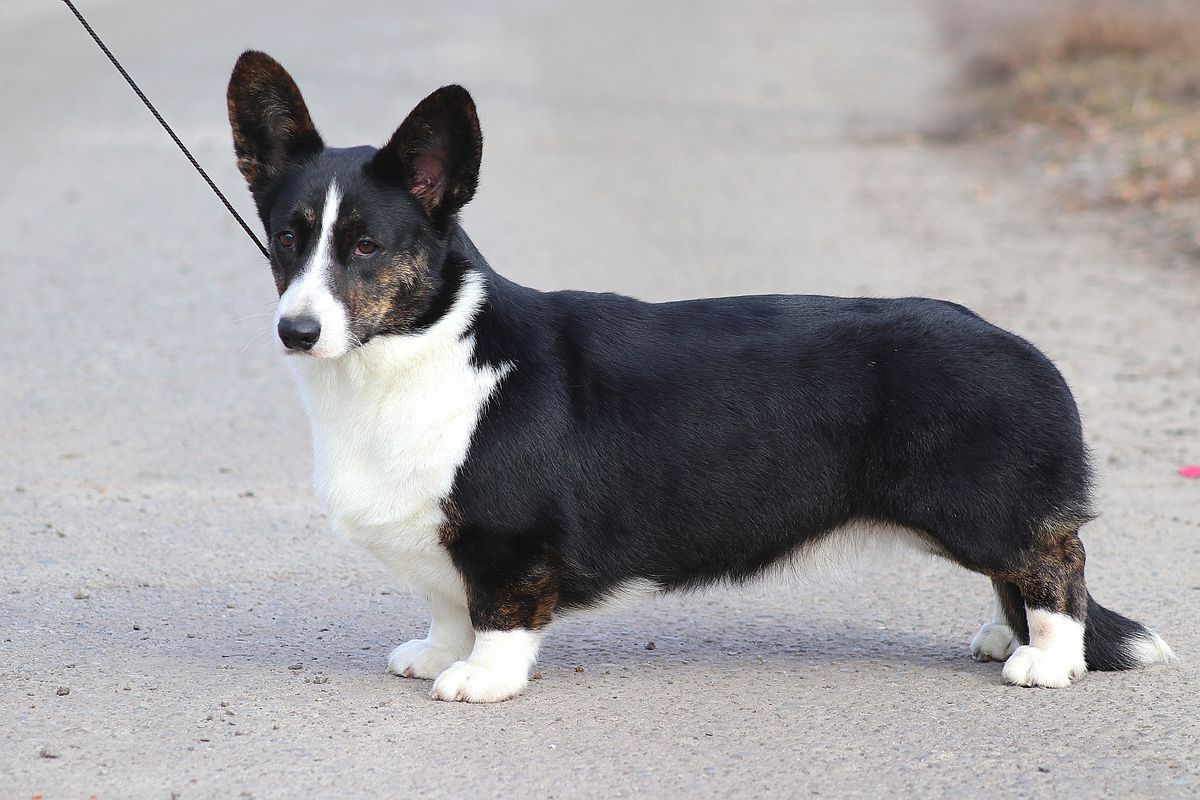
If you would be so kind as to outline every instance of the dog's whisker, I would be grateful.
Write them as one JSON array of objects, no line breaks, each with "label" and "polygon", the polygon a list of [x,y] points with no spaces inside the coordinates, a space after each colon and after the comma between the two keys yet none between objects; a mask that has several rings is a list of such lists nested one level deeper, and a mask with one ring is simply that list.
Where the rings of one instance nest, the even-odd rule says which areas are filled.
[{"label": "dog's whisker", "polygon": [[272,316],[274,312],[269,311],[267,312],[252,314],[227,321],[231,324],[248,320],[253,319]]},{"label": "dog's whisker", "polygon": [[244,354],[246,350],[260,338],[264,334],[268,333],[270,329],[263,329],[254,333],[246,343],[242,346],[238,352],[239,355]]}]

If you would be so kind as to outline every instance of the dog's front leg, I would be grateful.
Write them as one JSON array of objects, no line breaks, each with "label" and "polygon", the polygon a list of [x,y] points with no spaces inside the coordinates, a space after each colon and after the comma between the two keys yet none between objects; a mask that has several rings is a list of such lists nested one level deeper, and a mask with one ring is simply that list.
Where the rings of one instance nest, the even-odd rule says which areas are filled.
[{"label": "dog's front leg", "polygon": [[[496,702],[515,697],[527,686],[530,670],[536,659],[542,635],[554,612],[558,599],[558,574],[544,565],[511,572],[493,562],[491,570],[467,574],[467,590],[471,620],[475,631],[474,646],[467,658],[451,665],[436,678],[430,696],[440,700],[475,702]],[[495,580],[496,572],[518,577]]]},{"label": "dog's front leg", "polygon": [[462,603],[438,594],[428,594],[427,598],[430,608],[432,619],[427,636],[423,639],[414,639],[395,648],[389,657],[388,672],[408,678],[433,679],[458,660],[467,658],[475,644],[475,633],[468,610]]}]

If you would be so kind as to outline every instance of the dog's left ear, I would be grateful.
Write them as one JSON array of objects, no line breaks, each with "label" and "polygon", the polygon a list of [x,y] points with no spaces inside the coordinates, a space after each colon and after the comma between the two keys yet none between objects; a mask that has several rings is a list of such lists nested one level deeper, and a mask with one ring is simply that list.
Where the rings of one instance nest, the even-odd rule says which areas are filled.
[{"label": "dog's left ear", "polygon": [[400,182],[419,200],[435,223],[440,226],[472,198],[476,189],[482,154],[482,137],[476,109],[470,94],[462,86],[452,85],[438,89],[418,104],[373,159],[373,164],[379,172]]}]

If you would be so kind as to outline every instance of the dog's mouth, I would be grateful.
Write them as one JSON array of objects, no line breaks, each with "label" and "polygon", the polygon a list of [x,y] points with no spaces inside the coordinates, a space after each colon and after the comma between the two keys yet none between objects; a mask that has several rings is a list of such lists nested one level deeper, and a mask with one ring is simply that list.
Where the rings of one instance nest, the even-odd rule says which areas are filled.
[{"label": "dog's mouth", "polygon": [[337,348],[323,347],[320,341],[308,348],[300,347],[290,347],[285,343],[281,341],[281,351],[283,356],[290,358],[295,358],[321,360],[335,360],[354,352],[375,339],[376,333],[365,334],[362,338],[354,337]]},{"label": "dog's mouth", "polygon": [[288,358],[322,360],[334,360],[343,356],[354,350],[356,346],[351,346],[343,350],[337,351],[330,351],[324,350],[318,347],[308,350],[301,350],[284,347],[282,349],[283,356]]}]

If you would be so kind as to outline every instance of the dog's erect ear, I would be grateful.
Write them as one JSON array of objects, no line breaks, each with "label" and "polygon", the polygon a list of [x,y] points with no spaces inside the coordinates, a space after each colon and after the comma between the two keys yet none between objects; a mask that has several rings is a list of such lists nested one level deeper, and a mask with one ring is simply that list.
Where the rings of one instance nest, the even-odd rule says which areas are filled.
[{"label": "dog's erect ear", "polygon": [[436,90],[417,105],[374,158],[373,164],[379,172],[400,182],[419,200],[435,223],[441,224],[471,199],[476,189],[482,153],[482,137],[476,110],[470,94],[462,86],[452,85]]},{"label": "dog's erect ear", "polygon": [[227,93],[227,103],[238,167],[256,198],[272,182],[279,177],[286,165],[321,151],[324,145],[314,126],[296,83],[281,65],[265,53],[247,50],[239,58],[232,73]]}]

